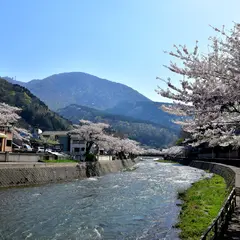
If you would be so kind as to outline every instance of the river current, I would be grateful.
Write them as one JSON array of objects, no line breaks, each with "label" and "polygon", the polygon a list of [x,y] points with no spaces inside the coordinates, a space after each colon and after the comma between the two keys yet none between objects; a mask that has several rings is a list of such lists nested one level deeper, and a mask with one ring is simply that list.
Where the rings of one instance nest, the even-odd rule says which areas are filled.
[{"label": "river current", "polygon": [[157,163],[151,159],[146,159],[136,164],[137,170],[130,172],[120,172],[99,177],[65,183],[53,184],[34,187],[16,188],[0,190],[0,240],[7,240],[35,239],[48,240],[98,240],[102,239],[111,240],[137,240],[178,239],[178,230],[172,227],[176,223],[180,209],[177,205],[177,193],[186,189],[194,182],[207,175],[204,171],[176,164]]}]

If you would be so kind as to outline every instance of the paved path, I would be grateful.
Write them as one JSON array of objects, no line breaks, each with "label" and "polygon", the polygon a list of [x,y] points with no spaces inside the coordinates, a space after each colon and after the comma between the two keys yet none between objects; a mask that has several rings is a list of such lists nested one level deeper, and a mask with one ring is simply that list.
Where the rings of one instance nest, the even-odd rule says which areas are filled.
[{"label": "paved path", "polygon": [[230,222],[229,223],[227,232],[225,234],[223,239],[228,240],[226,239],[233,240],[240,240],[240,168],[235,167],[231,167],[235,172],[236,173],[235,180],[235,186],[237,193],[237,205],[233,214]]},{"label": "paved path", "polygon": [[240,197],[237,197],[237,205],[233,214],[231,221],[229,223],[228,229],[226,233],[225,234],[223,239],[225,240],[229,239],[230,240],[240,240]]}]

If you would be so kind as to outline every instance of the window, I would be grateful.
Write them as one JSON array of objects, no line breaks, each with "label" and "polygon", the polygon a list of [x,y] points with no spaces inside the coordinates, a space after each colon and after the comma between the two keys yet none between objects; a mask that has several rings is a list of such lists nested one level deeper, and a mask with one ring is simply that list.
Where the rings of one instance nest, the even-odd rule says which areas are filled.
[{"label": "window", "polygon": [[83,146],[81,149],[82,152],[86,150],[85,149]]},{"label": "window", "polygon": [[6,145],[7,147],[11,147],[12,145],[12,140],[7,140]]},{"label": "window", "polygon": [[74,152],[80,152],[80,148],[74,148]]}]

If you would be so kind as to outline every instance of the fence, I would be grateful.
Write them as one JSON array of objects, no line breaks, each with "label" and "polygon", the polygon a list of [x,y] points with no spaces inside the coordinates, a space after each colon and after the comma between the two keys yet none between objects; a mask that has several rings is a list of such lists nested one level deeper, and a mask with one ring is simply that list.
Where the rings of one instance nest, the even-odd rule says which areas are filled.
[{"label": "fence", "polygon": [[233,188],[227,199],[225,203],[221,209],[217,217],[215,218],[213,222],[206,231],[201,237],[201,240],[205,240],[210,239],[210,240],[219,239],[224,233],[227,228],[228,224],[229,220],[230,221],[232,213],[234,212],[234,208],[236,207],[236,193],[235,188]]},{"label": "fence", "polygon": [[178,157],[168,157],[164,159],[171,160],[172,160],[180,163],[184,165],[189,165],[191,162],[197,160],[195,161],[208,162],[223,164],[238,167],[240,167],[240,159],[234,159],[216,158],[196,158]]}]

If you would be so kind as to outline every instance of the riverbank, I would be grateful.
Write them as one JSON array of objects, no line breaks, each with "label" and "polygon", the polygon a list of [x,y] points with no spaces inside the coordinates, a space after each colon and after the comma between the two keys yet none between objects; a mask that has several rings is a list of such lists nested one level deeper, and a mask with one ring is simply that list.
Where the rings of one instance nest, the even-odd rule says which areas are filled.
[{"label": "riverbank", "polygon": [[186,192],[179,194],[179,197],[183,202],[181,211],[179,217],[179,223],[175,226],[181,229],[180,238],[183,239],[195,240],[200,239],[201,236],[206,230],[212,222],[217,216],[225,200],[229,193],[226,183],[223,177],[217,175],[213,175],[213,177],[201,180],[193,184]]},{"label": "riverbank", "polygon": [[33,185],[58,182],[69,181],[76,179],[83,179],[88,177],[106,175],[104,174],[117,172],[125,168],[129,168],[139,161],[137,157],[136,159],[130,159],[109,161],[91,162],[86,162],[77,164],[75,163],[51,163],[23,164],[11,164],[0,166],[0,187],[11,187]]}]

